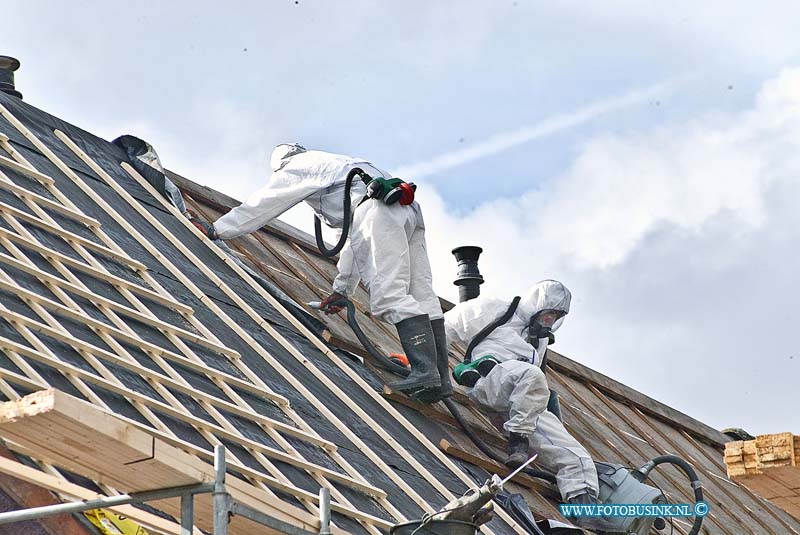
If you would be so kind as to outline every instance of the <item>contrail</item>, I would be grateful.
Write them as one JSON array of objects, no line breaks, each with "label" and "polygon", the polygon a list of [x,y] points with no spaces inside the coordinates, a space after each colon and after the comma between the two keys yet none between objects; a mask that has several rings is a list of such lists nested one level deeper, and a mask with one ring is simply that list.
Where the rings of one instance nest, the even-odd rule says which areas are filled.
[{"label": "contrail", "polygon": [[635,105],[661,94],[666,90],[666,84],[658,84],[645,89],[632,91],[620,97],[593,103],[572,112],[557,115],[543,120],[538,123],[507,132],[498,133],[481,142],[457,150],[446,152],[427,161],[401,166],[394,171],[394,175],[411,179],[421,178],[488,156],[493,155],[531,141],[590,121],[604,114]]}]

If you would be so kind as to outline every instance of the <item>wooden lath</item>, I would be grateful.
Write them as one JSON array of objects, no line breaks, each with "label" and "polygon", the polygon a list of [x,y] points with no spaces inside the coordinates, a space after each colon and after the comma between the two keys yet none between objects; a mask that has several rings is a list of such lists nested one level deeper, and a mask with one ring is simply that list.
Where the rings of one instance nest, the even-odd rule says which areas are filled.
[{"label": "wooden lath", "polygon": [[122,252],[118,252],[55,225],[47,223],[40,219],[27,213],[17,209],[5,203],[0,202],[0,212],[14,217],[48,232],[59,236],[67,241],[77,243],[86,248],[90,249],[116,261],[129,268],[136,271],[147,270],[145,265],[131,258],[126,254]]},{"label": "wooden lath", "polygon": [[[158,259],[162,261],[173,273],[178,272],[167,259],[156,250],[106,203],[101,199],[73,172],[31,133],[20,123],[11,116],[16,127],[47,157],[102,208],[127,230]],[[324,442],[323,446],[340,466],[344,466],[351,475],[346,478],[348,486],[363,490],[370,494],[381,496],[385,493],[381,490],[369,485],[358,472],[348,465],[340,455],[336,454],[334,445],[321,440],[309,425],[302,421],[296,413],[289,408],[287,403],[281,406],[289,417],[302,428],[305,433],[315,438],[311,442]],[[255,374],[238,361],[233,361],[235,365],[260,389],[270,395],[270,389]],[[301,456],[282,435],[269,428],[264,429],[290,454],[297,457]],[[239,405],[251,409],[243,399],[224,382],[215,381],[218,386],[232,399]],[[355,515],[340,492],[334,487],[332,493],[336,499],[341,495],[342,511],[356,518],[360,517],[356,511]],[[196,328],[210,339],[215,339],[212,333],[192,317],[185,318]],[[276,475],[284,476],[256,451],[250,451],[258,460]],[[181,346],[180,340],[172,339],[170,340],[185,353],[187,357],[194,359],[198,364],[202,362],[200,358],[190,352],[185,346]],[[259,472],[241,467],[239,471],[253,477],[254,481],[263,481],[264,479]],[[316,496],[300,494],[300,499],[309,506],[310,511]],[[147,273],[139,273],[152,287],[161,290],[156,281],[149,277]],[[326,479],[312,471],[310,475],[319,481],[320,485],[331,486]],[[367,519],[362,522],[369,533],[378,533],[373,525]],[[200,292],[195,292],[205,304],[212,301]],[[214,406],[205,408],[212,416],[218,417],[224,421],[222,417],[214,414]],[[102,241],[106,243],[110,248],[114,248],[116,244],[100,236]],[[401,514],[392,508],[387,508],[391,513],[396,514],[397,518],[402,519]],[[90,394],[78,383],[77,387],[85,394]],[[164,368],[164,363],[160,362],[151,354],[150,356]],[[211,435],[205,437],[213,442],[215,436]],[[216,371],[206,367],[206,373]],[[227,433],[233,433],[234,429],[228,429]],[[331,475],[332,480],[340,476]],[[59,192],[55,190],[53,194],[58,196]],[[124,333],[116,332],[115,337]],[[60,306],[51,302],[50,306]],[[341,507],[337,502],[333,507]],[[64,312],[64,308],[60,308],[59,312]],[[62,202],[69,201],[62,197]],[[142,311],[144,307],[136,307]],[[176,378],[180,378],[179,374],[175,374]],[[157,382],[154,386],[158,389]],[[229,422],[223,422],[229,426]],[[175,405],[179,403],[174,400]],[[0,113],[4,111],[0,108]],[[165,393],[160,391],[161,395]],[[201,405],[205,402],[201,401]]]},{"label": "wooden lath", "polygon": [[128,280],[106,272],[101,271],[90,265],[72,258],[41,244],[37,240],[32,240],[0,227],[0,237],[7,239],[38,253],[46,259],[52,258],[61,264],[89,275],[95,278],[106,282],[118,288],[123,288],[145,298],[182,313],[187,314],[194,313],[192,308],[179,302],[166,297],[148,288],[133,283]]},{"label": "wooden lath", "polygon": [[[302,362],[301,358],[302,359],[306,359],[301,355],[300,355],[296,348],[293,348],[289,342],[273,329],[270,328],[271,326],[260,323],[261,327],[263,328],[281,344],[285,349],[289,350],[292,355],[296,358]],[[432,453],[439,458],[445,465],[456,473],[457,476],[468,484],[472,484],[472,479],[462,473],[458,467],[443,455],[436,455],[437,451]],[[326,353],[325,353],[326,347],[320,341],[312,338],[312,342],[319,344],[318,347],[321,350],[331,358],[330,350]],[[49,154],[44,151],[41,152],[58,166],[59,159],[52,154]],[[343,368],[347,366],[343,362],[339,361],[334,361],[337,366],[342,367],[346,374],[347,370]],[[427,479],[436,479],[432,478],[431,474],[426,471],[420,473]],[[69,173],[59,166],[64,173],[71,179],[75,182],[75,177],[69,175]],[[368,385],[362,382],[357,382],[360,388],[368,388]],[[420,440],[424,444],[426,439],[417,433],[416,435],[418,440]],[[402,425],[406,426],[411,427],[409,423],[403,419],[401,421]],[[392,407],[385,403],[384,409],[391,411]],[[376,425],[374,421],[370,418],[368,418],[368,423],[371,425]],[[302,329],[298,329],[308,337],[310,333]],[[344,395],[344,393],[340,391],[333,392],[338,396]],[[390,443],[390,446],[397,451],[399,445],[394,445]],[[285,314],[287,312],[281,308],[276,306],[276,307],[280,312]],[[445,488],[437,481],[435,481],[434,486],[436,488],[436,484],[440,484],[438,488]],[[25,136],[30,140],[33,134],[27,133],[30,134]],[[392,413],[392,416],[398,417],[400,413]],[[377,399],[376,402],[381,404],[382,399]],[[101,205],[101,208],[108,211],[105,206]],[[156,194],[153,198],[160,199]],[[369,415],[363,415],[359,414],[362,418]],[[287,316],[288,321],[292,321],[292,319]],[[416,431],[412,426],[411,432]],[[400,451],[406,451],[402,447]],[[187,286],[191,291],[191,286]],[[102,180],[106,178],[101,176]],[[250,311],[245,311],[249,314],[250,314]],[[238,363],[234,365],[241,366]],[[259,291],[257,287],[255,291]],[[268,301],[269,301],[269,298],[265,297]],[[194,326],[197,327],[196,324],[193,323]],[[309,366],[305,362],[304,365]],[[448,497],[446,493],[444,497]],[[35,143],[32,139],[32,141],[35,146]],[[207,301],[202,301],[207,304]],[[263,353],[262,356],[266,356]],[[358,412],[355,409],[354,412]],[[161,261],[160,257],[158,260]],[[110,210],[113,211],[113,208]],[[294,351],[291,350],[294,349]],[[390,510],[391,513],[391,509]]]},{"label": "wooden lath", "polygon": [[[41,333],[65,343],[80,351],[85,351],[108,361],[118,366],[133,372],[146,379],[151,383],[159,383],[164,386],[188,395],[228,412],[308,442],[324,449],[336,450],[335,444],[309,435],[301,430],[250,410],[245,410],[239,406],[198,390],[169,377],[142,366],[133,361],[123,360],[118,355],[92,345],[72,336],[65,335],[61,332],[13,311],[0,309],[0,315],[10,323],[21,324],[34,331]],[[279,459],[292,464],[291,460],[281,453]]]},{"label": "wooden lath", "polygon": [[16,195],[20,198],[32,201],[44,208],[60,213],[60,214],[89,227],[100,227],[100,223],[95,219],[60,204],[45,197],[41,196],[15,184],[0,170],[0,188],[10,192]]},{"label": "wooden lath", "polygon": [[[50,177],[38,172],[29,166],[25,165],[1,155],[0,156],[0,165],[34,179],[44,185],[54,185],[55,181]],[[4,134],[0,134],[0,140],[4,144],[8,144],[8,138]]]}]

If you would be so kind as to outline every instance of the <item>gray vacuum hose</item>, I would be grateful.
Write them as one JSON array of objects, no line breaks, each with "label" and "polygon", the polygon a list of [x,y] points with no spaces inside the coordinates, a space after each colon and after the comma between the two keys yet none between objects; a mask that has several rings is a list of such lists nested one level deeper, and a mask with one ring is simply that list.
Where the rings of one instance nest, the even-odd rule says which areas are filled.
[{"label": "gray vacuum hose", "polygon": [[[694,492],[695,499],[695,503],[704,501],[702,486],[696,472],[692,466],[683,459],[674,455],[662,455],[651,460],[631,474],[638,480],[642,482],[647,478],[649,474],[656,466],[666,463],[671,464],[681,469],[686,475],[690,481]],[[700,531],[704,517],[696,515],[692,528],[687,535],[697,535]]]}]

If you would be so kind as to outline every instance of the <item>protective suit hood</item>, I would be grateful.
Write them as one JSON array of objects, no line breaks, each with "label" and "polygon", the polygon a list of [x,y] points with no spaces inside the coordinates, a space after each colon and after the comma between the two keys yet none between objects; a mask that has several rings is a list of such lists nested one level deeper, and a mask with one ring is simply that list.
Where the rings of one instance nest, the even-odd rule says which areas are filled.
[{"label": "protective suit hood", "polygon": [[[539,312],[543,310],[556,310],[562,312],[566,315],[569,312],[571,300],[571,293],[562,283],[554,280],[544,280],[531,287],[528,291],[522,298],[517,309],[517,313],[527,322]],[[551,330],[554,331],[558,329],[563,322],[563,316],[555,322]]]},{"label": "protective suit hood", "polygon": [[289,158],[294,155],[299,153],[306,152],[306,149],[297,143],[287,143],[278,145],[274,148],[270,158],[270,166],[273,172],[276,172],[288,163]]}]

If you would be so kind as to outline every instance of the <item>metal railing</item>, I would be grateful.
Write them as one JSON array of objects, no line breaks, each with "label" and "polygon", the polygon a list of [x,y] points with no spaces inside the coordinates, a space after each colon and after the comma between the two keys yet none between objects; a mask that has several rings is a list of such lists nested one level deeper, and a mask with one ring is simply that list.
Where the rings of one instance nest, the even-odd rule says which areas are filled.
[{"label": "metal railing", "polygon": [[[262,525],[289,535],[318,535],[280,520],[237,501],[227,492],[225,485],[226,470],[225,449],[223,445],[216,445],[214,453],[214,462],[215,478],[214,482],[167,488],[52,505],[4,512],[0,513],[0,525],[29,520],[34,520],[60,514],[76,513],[99,508],[104,508],[130,504],[141,504],[152,501],[180,497],[181,501],[180,535],[194,535],[194,494],[211,493],[213,497],[214,518],[213,535],[228,535],[228,526],[230,518],[235,515],[239,515]],[[330,535],[330,489],[322,487],[320,491],[320,535]]]}]

